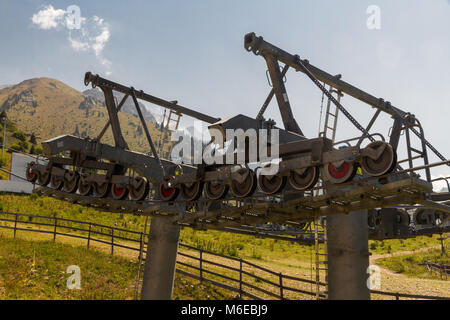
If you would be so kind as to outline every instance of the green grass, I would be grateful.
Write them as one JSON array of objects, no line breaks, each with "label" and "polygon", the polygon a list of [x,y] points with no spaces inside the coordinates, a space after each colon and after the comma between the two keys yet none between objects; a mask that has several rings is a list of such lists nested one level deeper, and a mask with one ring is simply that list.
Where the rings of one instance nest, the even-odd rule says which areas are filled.
[{"label": "green grass", "polygon": [[[0,235],[0,300],[15,299],[108,299],[133,299],[137,269],[136,260],[131,261],[121,257],[113,256],[94,250],[88,250],[82,247],[48,241],[30,241],[19,239],[12,239]],[[227,299],[231,298],[230,294],[199,282],[177,275],[175,282],[173,299]],[[70,264],[79,266],[81,274],[81,290],[71,290],[67,288],[67,280],[71,274],[65,272]]]},{"label": "green grass", "polygon": [[428,261],[441,264],[449,264],[450,260],[449,256],[441,256],[441,249],[433,249],[431,250],[407,255],[378,259],[376,261],[377,264],[390,270],[396,273],[403,274],[407,276],[412,277],[432,279],[440,279],[439,275],[435,273],[430,273],[425,266],[418,265]]},{"label": "green grass", "polygon": [[419,236],[415,238],[407,239],[401,239],[379,240],[369,240],[369,250],[374,254],[388,254],[397,252],[402,251],[411,251],[423,248],[440,245],[438,238],[440,238],[440,235],[432,235],[428,236]]},{"label": "green grass", "polygon": [[[252,260],[264,261],[275,266],[284,266],[293,267],[308,263],[311,258],[312,247],[279,240],[258,238],[258,237],[234,234],[211,230],[205,231],[199,231],[188,228],[183,228],[180,238],[182,242],[191,245],[222,254]],[[117,223],[120,228],[124,221],[128,230],[143,231],[145,218],[128,214],[109,213],[43,196],[31,195],[16,195],[0,194],[0,211],[13,212],[46,216],[55,216],[70,219],[90,222],[112,226]],[[440,244],[437,239],[440,235],[435,235],[431,237],[423,236],[404,240],[400,239],[379,241],[375,240],[369,242],[369,249],[374,254],[392,253],[400,251],[414,250],[420,248],[435,246]]]}]

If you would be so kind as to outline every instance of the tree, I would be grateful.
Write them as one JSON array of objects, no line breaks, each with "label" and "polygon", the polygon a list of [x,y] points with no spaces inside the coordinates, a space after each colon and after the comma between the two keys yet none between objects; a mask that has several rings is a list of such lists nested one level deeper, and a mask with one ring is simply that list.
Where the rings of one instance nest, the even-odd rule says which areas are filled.
[{"label": "tree", "polygon": [[25,152],[27,151],[29,147],[29,143],[26,141],[20,141],[19,143],[20,149],[21,147],[20,151]]},{"label": "tree", "polygon": [[36,152],[33,144],[30,149],[29,153],[33,155],[37,153]]},{"label": "tree", "polygon": [[37,143],[36,137],[34,133],[32,133],[30,137],[29,142],[34,145],[35,144]]}]

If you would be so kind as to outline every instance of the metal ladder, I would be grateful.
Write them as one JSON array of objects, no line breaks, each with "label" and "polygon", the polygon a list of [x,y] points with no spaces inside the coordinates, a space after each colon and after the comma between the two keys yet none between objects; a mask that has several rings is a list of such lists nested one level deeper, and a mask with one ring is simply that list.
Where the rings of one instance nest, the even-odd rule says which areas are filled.
[{"label": "metal ladder", "polygon": [[[182,114],[178,112],[171,110],[169,110],[169,114],[167,116],[167,109],[165,109],[164,112],[160,130],[161,132],[160,139],[158,143],[158,153],[162,155],[162,157],[167,158],[169,158],[171,151],[171,147],[166,154],[162,154],[163,149],[162,151],[164,145],[169,142],[168,134],[177,130],[178,130],[179,125]],[[174,126],[170,127],[173,122]]]},{"label": "metal ladder", "polygon": [[[181,113],[170,110],[166,126],[166,130],[170,131],[174,131],[178,130],[180,120],[182,115],[181,114]],[[172,129],[170,129],[170,123],[173,122],[175,123],[175,127]],[[174,116],[175,116],[175,118],[171,117]]]},{"label": "metal ladder", "polygon": [[[313,220],[315,263],[314,262],[315,282],[316,299],[328,299],[328,264],[327,241],[327,221],[326,217],[318,217]],[[331,99],[328,98],[326,111],[323,131],[319,133],[319,136],[330,139],[334,144],[336,136],[337,123],[339,112],[339,108],[331,103]],[[343,95],[341,92],[329,86],[329,93],[337,95],[336,99],[340,104],[340,100]],[[321,241],[324,249],[320,250],[320,245]]]},{"label": "metal ladder", "polygon": [[[326,217],[316,218],[313,223],[314,229],[314,241],[315,261],[314,265],[315,279],[315,286],[316,298],[317,300],[324,299],[328,299],[328,263],[327,242]],[[320,249],[320,244],[322,238],[323,248],[322,253]]]},{"label": "metal ladder", "polygon": [[[320,132],[319,136],[331,139],[333,143],[335,141],[337,124],[338,117],[339,113],[339,109],[336,105],[332,104],[329,98],[327,102],[327,107],[326,111],[325,116],[324,128],[322,132]],[[330,92],[336,94],[337,96],[336,100],[340,103],[340,100],[343,95],[340,91],[336,90],[330,86],[329,89]]]},{"label": "metal ladder", "polygon": [[143,278],[142,280],[141,278],[141,274],[143,274],[142,269],[144,265],[145,267],[145,262],[143,256],[145,252],[147,252],[145,244],[146,242],[145,240],[147,236],[147,228],[149,216],[146,216],[144,228],[140,241],[140,248],[138,260],[138,268],[136,281],[135,288],[135,294],[134,299],[137,300],[139,296],[139,293],[142,287]]}]

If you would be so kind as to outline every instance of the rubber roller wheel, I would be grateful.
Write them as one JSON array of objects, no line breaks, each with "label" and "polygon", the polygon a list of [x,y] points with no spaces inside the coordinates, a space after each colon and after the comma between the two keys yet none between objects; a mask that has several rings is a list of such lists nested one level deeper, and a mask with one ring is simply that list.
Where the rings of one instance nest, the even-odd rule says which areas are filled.
[{"label": "rubber roller wheel", "polygon": [[87,180],[87,176],[83,175],[81,175],[79,179],[78,188],[78,192],[83,196],[87,196],[91,194],[92,192],[92,186]]},{"label": "rubber roller wheel", "polygon": [[94,196],[100,198],[105,198],[109,193],[111,189],[111,184],[107,182],[100,183],[96,182],[93,184]]},{"label": "rubber roller wheel", "polygon": [[134,180],[130,183],[130,196],[131,200],[138,201],[140,201],[146,198],[149,192],[149,184],[147,178],[139,176],[132,179]]},{"label": "rubber roller wheel", "polygon": [[127,197],[129,194],[129,190],[125,184],[112,184],[111,191],[112,198],[116,200],[121,200],[127,198]]},{"label": "rubber roller wheel", "polygon": [[315,186],[319,178],[319,171],[317,167],[307,167],[301,174],[294,170],[293,169],[290,173],[288,180],[293,189],[300,191],[307,190]]},{"label": "rubber roller wheel", "polygon": [[353,179],[356,174],[357,168],[353,163],[344,162],[338,167],[337,167],[331,163],[325,164],[324,169],[324,173],[326,178],[332,183],[337,184],[344,183]]},{"label": "rubber roller wheel", "polygon": [[396,164],[397,157],[395,151],[391,145],[385,142],[381,141],[375,141],[371,143],[365,148],[371,148],[376,150],[384,145],[384,149],[382,153],[379,158],[375,160],[367,156],[362,157],[361,162],[361,167],[368,175],[376,177],[389,173],[395,168]]},{"label": "rubber roller wheel", "polygon": [[62,189],[64,182],[64,176],[51,175],[50,185],[53,189],[60,190]]},{"label": "rubber roller wheel", "polygon": [[207,181],[205,185],[205,194],[209,199],[214,200],[218,200],[224,198],[227,193],[229,189],[229,187],[226,183],[222,183],[215,181]]},{"label": "rubber roller wheel", "polygon": [[231,184],[230,188],[233,195],[238,198],[242,198],[250,196],[253,194],[257,186],[257,182],[256,175],[252,170],[246,168],[242,168],[238,170],[238,173],[242,175],[247,174],[245,180],[241,183],[235,180],[232,181]]},{"label": "rubber roller wheel", "polygon": [[34,183],[35,183],[38,177],[37,173],[32,170],[32,168],[35,164],[36,163],[32,162],[27,165],[26,173],[26,177],[29,182]]},{"label": "rubber roller wheel", "polygon": [[166,188],[162,182],[159,187],[159,192],[160,198],[164,201],[171,201],[175,200],[179,193],[179,189],[177,188]]},{"label": "rubber roller wheel", "polygon": [[43,170],[45,171],[38,171],[38,176],[37,181],[39,185],[43,186],[47,186],[50,181],[51,177],[50,172],[47,170]]},{"label": "rubber roller wheel", "polygon": [[203,182],[201,181],[196,181],[190,184],[182,184],[181,187],[181,193],[184,200],[188,201],[192,201],[199,200],[197,199],[201,196],[203,189]]},{"label": "rubber roller wheel", "polygon": [[286,180],[287,180],[285,176],[275,175],[266,175],[260,174],[258,178],[258,185],[261,191],[266,194],[269,195],[277,194],[278,193],[283,189],[286,184]]},{"label": "rubber roller wheel", "polygon": [[75,193],[78,187],[79,179],[80,177],[78,173],[73,171],[67,171],[64,177],[63,191],[70,193]]}]

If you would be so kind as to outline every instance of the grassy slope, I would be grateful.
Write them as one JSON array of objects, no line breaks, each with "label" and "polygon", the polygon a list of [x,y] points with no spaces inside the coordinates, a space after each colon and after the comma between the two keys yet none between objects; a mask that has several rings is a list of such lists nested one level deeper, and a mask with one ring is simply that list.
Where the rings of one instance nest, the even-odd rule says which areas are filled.
[{"label": "grassy slope", "polygon": [[428,251],[405,255],[378,259],[376,261],[377,264],[390,270],[396,273],[403,274],[410,277],[433,279],[440,279],[439,275],[435,273],[430,273],[425,266],[418,265],[428,261],[441,264],[450,264],[450,257],[441,255],[441,249],[433,249]]},{"label": "grassy slope", "polygon": [[[117,256],[112,257],[102,252],[50,241],[29,241],[18,239],[14,240],[0,236],[0,300],[11,299],[133,299],[137,267],[136,262]],[[174,299],[228,299],[229,295],[208,285],[204,285],[183,276],[177,275],[175,282],[174,293]],[[67,279],[70,275],[65,272],[70,264],[80,266],[81,274],[81,290],[69,290],[66,285]]]},{"label": "grassy slope", "polygon": [[[11,167],[11,154],[7,152],[8,148],[15,144],[19,144],[20,140],[13,136],[13,131],[9,128],[7,126],[6,130],[5,139],[5,149],[4,156],[6,160],[6,165],[2,168],[9,171]],[[10,179],[9,178],[9,174],[0,171],[0,180]],[[3,140],[3,125],[0,125],[0,135]],[[0,150],[3,145],[4,144],[0,144]],[[30,147],[31,147],[32,143],[29,143]],[[27,137],[27,142],[29,139],[29,137]],[[0,152],[0,158],[1,156],[1,150]]]},{"label": "grassy slope", "polygon": [[[311,247],[307,246],[269,239],[262,239],[251,236],[239,235],[214,231],[196,231],[189,228],[183,228],[180,239],[185,243],[220,253],[252,260],[257,260],[278,269],[282,267],[308,267],[311,257]],[[128,229],[142,231],[144,226],[145,218],[128,214],[122,214],[103,212],[46,197],[39,197],[35,195],[26,196],[10,195],[0,195],[0,209],[4,211],[50,216],[56,215],[65,218],[98,223],[112,226],[116,221],[119,226],[125,221]],[[370,241],[369,245],[370,251],[374,254],[389,253],[439,245],[438,234],[432,237],[422,236],[413,239],[397,240]]]},{"label": "grassy slope", "polygon": [[[93,137],[97,136],[108,119],[108,114],[106,108],[102,106],[94,106],[88,111],[77,108],[84,99],[82,93],[57,80],[48,78],[36,78],[27,80],[15,86],[0,90],[0,107],[8,98],[30,90],[32,94],[22,98],[19,102],[10,109],[6,110],[9,119],[16,123],[18,127],[28,134],[35,133],[43,141],[64,134],[73,134],[77,124],[80,134],[84,133],[88,136]],[[131,149],[140,152],[149,152],[150,148],[144,134],[137,135],[136,131],[140,121],[137,117],[123,113],[119,113],[120,125],[126,141]],[[151,136],[155,143],[160,140],[160,131],[151,123],[147,123]],[[113,144],[112,132],[109,128],[102,141],[109,144]],[[34,101],[37,107],[33,106],[30,101]]]}]

